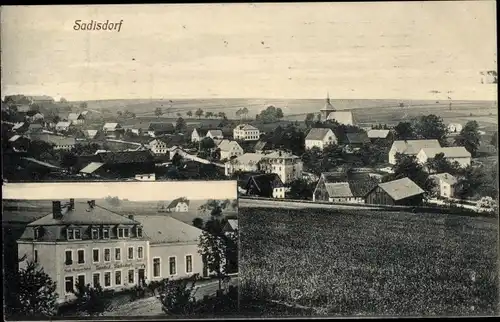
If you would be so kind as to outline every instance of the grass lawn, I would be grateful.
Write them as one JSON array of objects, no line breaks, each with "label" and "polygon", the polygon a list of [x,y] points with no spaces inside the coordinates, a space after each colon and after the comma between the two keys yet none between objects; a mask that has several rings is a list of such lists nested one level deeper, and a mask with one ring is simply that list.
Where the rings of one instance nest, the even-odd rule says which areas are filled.
[{"label": "grass lawn", "polygon": [[317,308],[331,315],[484,315],[496,313],[498,300],[497,251],[498,222],[496,218],[467,217],[452,215],[426,214],[413,214],[398,212],[345,211],[310,209],[241,208],[239,215],[240,239],[240,284],[243,294],[251,293],[256,300],[270,299]]}]

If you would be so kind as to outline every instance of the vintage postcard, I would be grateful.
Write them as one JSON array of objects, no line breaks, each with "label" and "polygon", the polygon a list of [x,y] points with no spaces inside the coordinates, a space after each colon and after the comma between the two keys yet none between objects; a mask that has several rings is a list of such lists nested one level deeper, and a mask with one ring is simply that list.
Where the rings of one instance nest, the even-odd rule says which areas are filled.
[{"label": "vintage postcard", "polygon": [[[208,204],[236,214],[219,227],[221,240],[238,239],[238,286],[230,289],[226,278],[193,300],[190,284],[176,284],[175,292],[166,284],[142,297],[124,300],[118,309],[93,309],[92,316],[142,316],[159,313],[163,318],[202,316],[210,309],[218,315],[254,318],[396,316],[487,316],[499,314],[497,37],[495,1],[261,3],[52,6],[4,6],[1,11],[2,63],[2,175],[5,199],[48,200],[46,204],[30,203],[42,217],[23,218],[11,240],[21,264],[34,257],[34,236],[38,220],[59,221],[59,206],[94,215],[98,205],[122,217],[99,212],[98,218],[127,218],[127,204],[132,200],[144,200],[144,209],[182,221],[186,216],[170,213],[173,205],[197,211],[185,224],[210,232],[199,216],[194,200],[217,200]],[[67,294],[81,273],[66,272],[64,262],[51,263],[58,269],[53,281],[60,300],[100,307],[101,293],[90,292],[94,305]],[[150,282],[155,272],[186,271],[188,254],[162,255],[156,263],[151,240],[144,274]],[[100,272],[100,283],[125,283],[129,270],[113,266]],[[128,234],[141,243],[149,242],[135,234],[141,218],[135,212]],[[61,312],[23,309],[24,316],[50,317]],[[209,257],[226,270],[234,253]],[[79,264],[85,273],[85,283],[93,284],[94,265]],[[192,272],[208,280],[202,270],[192,248]],[[90,238],[92,224],[86,228],[63,228]],[[234,186],[231,197],[222,196],[218,184]],[[67,238],[72,235],[63,230],[39,238]],[[10,275],[25,271],[26,265],[11,264]],[[171,234],[168,223],[157,223],[158,233]],[[79,247],[69,249],[71,261],[79,261]],[[79,184],[96,184],[82,196]],[[40,185],[57,182],[58,191]],[[83,256],[90,256],[93,247],[85,246]],[[22,189],[23,199],[8,189]],[[111,235],[123,244],[118,230]],[[178,273],[174,281],[188,281]],[[105,234],[101,223],[95,234]],[[72,316],[83,309],[66,311]],[[139,279],[134,265],[134,284]]]},{"label": "vintage postcard", "polygon": [[34,318],[98,316],[109,317],[159,317],[171,314],[199,317],[207,317],[236,314],[238,306],[238,237],[237,215],[238,209],[236,183],[232,181],[198,182],[137,182],[8,184],[4,186],[2,225],[4,241],[4,311],[8,320]]}]

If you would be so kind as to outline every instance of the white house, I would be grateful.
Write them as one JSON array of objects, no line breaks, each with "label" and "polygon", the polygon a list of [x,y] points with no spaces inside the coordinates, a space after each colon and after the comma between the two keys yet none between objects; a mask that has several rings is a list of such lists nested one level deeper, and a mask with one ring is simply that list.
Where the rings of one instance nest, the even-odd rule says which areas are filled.
[{"label": "white house", "polygon": [[408,155],[415,155],[415,156],[419,153],[422,148],[440,148],[441,146],[438,140],[397,140],[393,142],[393,143],[389,152],[388,160],[390,164],[396,164],[396,154],[400,153]]},{"label": "white house", "polygon": [[163,141],[159,139],[155,139],[151,141],[148,144],[149,149],[155,154],[165,154],[169,152],[167,146],[166,142]]},{"label": "white house", "polygon": [[456,185],[458,181],[455,177],[448,173],[440,173],[438,174],[434,174],[428,177],[436,182],[436,189],[439,194],[440,197],[447,198],[453,198],[455,194],[455,185]]},{"label": "white house", "polygon": [[237,126],[236,126],[233,131],[233,138],[236,140],[252,141],[256,141],[260,139],[260,133],[259,129],[251,125],[245,124],[241,124]]},{"label": "white house", "polygon": [[421,164],[425,164],[429,159],[433,159],[437,154],[443,153],[445,158],[451,163],[457,162],[461,167],[465,167],[471,164],[471,153],[467,151],[464,147],[441,147],[439,148],[422,148],[417,155],[417,159]]},{"label": "white house", "polygon": [[244,154],[244,150],[243,149],[238,143],[239,142],[228,140],[223,140],[219,143],[218,147],[220,150],[220,155],[221,153],[220,159],[223,160],[227,159],[228,161],[231,157],[235,156],[237,157]]},{"label": "white house", "polygon": [[61,121],[56,124],[55,129],[57,131],[68,131],[71,125],[71,122],[65,121]]},{"label": "white house", "polygon": [[294,155],[288,152],[281,151],[277,150],[270,153],[264,154],[262,156],[262,160],[260,163],[260,169],[267,173],[274,173],[278,174],[282,182],[286,184],[296,179],[301,179],[303,170],[303,163],[300,157]]},{"label": "white house", "polygon": [[219,140],[223,139],[223,134],[222,130],[208,130],[205,137],[209,137],[215,140]]},{"label": "white house", "polygon": [[68,116],[68,121],[75,125],[80,125],[84,123],[85,117],[80,113],[70,113]]},{"label": "white house", "polygon": [[117,123],[105,123],[103,127],[103,129],[104,133],[108,134],[109,133],[116,132],[116,131],[121,129],[121,126]]},{"label": "white house", "polygon": [[191,134],[191,142],[198,142],[205,138],[208,132],[208,129],[194,128]]},{"label": "white house", "polygon": [[305,149],[313,149],[311,148],[316,147],[323,150],[325,146],[333,144],[337,144],[338,142],[337,138],[331,129],[327,128],[312,128],[307,135],[305,139]]},{"label": "white house", "polygon": [[459,123],[451,123],[447,125],[447,129],[450,134],[459,133],[460,133],[463,128],[463,126]]},{"label": "white house", "polygon": [[167,210],[171,212],[188,212],[189,210],[189,200],[188,200],[185,198],[178,198],[174,200],[167,206]]},{"label": "white house", "polygon": [[264,154],[254,153],[246,153],[225,163],[225,176],[231,176],[234,172],[238,171],[249,172],[256,172],[260,170],[260,163],[264,156]]}]

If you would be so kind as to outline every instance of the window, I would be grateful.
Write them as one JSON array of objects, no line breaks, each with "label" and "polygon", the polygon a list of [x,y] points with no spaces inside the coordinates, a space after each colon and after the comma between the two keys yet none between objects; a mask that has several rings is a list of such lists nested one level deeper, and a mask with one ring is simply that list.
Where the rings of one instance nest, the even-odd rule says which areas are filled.
[{"label": "window", "polygon": [[143,259],[143,247],[141,246],[139,246],[137,250],[138,254],[137,255],[138,259]]},{"label": "window", "polygon": [[171,275],[175,275],[176,273],[176,258],[174,257],[169,257],[169,274]]},{"label": "window", "polygon": [[93,262],[96,263],[100,261],[99,254],[99,249],[93,249]]},{"label": "window", "polygon": [[127,228],[128,229],[124,229],[124,237],[127,238],[129,237],[129,229]]},{"label": "window", "polygon": [[116,261],[120,261],[121,259],[121,249],[119,248],[115,248],[115,259]]},{"label": "window", "polygon": [[134,249],[133,247],[129,247],[128,250],[128,259],[133,259],[134,257]]},{"label": "window", "polygon": [[111,285],[111,272],[105,272],[104,275],[104,286],[106,287],[110,287]]},{"label": "window", "polygon": [[123,228],[119,228],[118,231],[118,238],[123,238],[124,236],[124,230]]},{"label": "window", "polygon": [[99,239],[99,230],[96,228],[92,228],[92,239]]},{"label": "window", "polygon": [[74,230],[72,229],[67,229],[67,239],[69,240],[73,240],[74,238]]},{"label": "window", "polygon": [[134,279],[135,273],[134,269],[132,269],[128,271],[128,282],[129,284],[133,284],[134,283]]},{"label": "window", "polygon": [[121,285],[122,281],[121,283],[122,276],[121,275],[121,271],[115,271],[115,285]]},{"label": "window", "polygon": [[66,250],[65,253],[65,264],[67,265],[71,265],[72,263],[72,250]]},{"label": "window", "polygon": [[38,251],[36,250],[34,250],[34,262],[37,263],[38,261]]},{"label": "window", "polygon": [[74,232],[74,239],[80,240],[81,238],[81,233],[80,229],[75,229]]},{"label": "window", "polygon": [[103,240],[104,239],[108,239],[110,238],[109,229],[110,228],[104,228],[102,231]]},{"label": "window", "polygon": [[161,259],[157,257],[153,259],[153,277],[160,277],[161,275],[161,268],[160,270],[161,264]]},{"label": "window", "polygon": [[66,293],[70,293],[74,291],[74,280],[72,276],[69,276],[65,277],[65,291]]},{"label": "window", "polygon": [[77,251],[78,259],[78,264],[84,264],[85,262],[85,251],[82,249]]},{"label": "window", "polygon": [[100,284],[100,273],[94,273],[93,276],[93,285],[94,287],[98,287]]},{"label": "window", "polygon": [[186,273],[192,273],[192,255],[186,255]]},{"label": "window", "polygon": [[110,253],[110,249],[109,248],[105,248],[104,251],[104,261],[107,262],[111,261]]},{"label": "window", "polygon": [[78,281],[77,281],[79,285],[85,285],[85,276],[83,273],[82,275],[78,275]]},{"label": "window", "polygon": [[142,237],[142,228],[141,227],[137,227],[137,237]]}]

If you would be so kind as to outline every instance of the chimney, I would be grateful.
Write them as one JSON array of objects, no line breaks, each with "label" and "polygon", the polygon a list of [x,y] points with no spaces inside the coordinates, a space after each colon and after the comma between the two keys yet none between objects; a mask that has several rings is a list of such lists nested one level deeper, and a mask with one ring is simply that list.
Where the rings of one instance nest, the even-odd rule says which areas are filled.
[{"label": "chimney", "polygon": [[74,210],[75,205],[74,200],[72,197],[69,201],[69,210]]},{"label": "chimney", "polygon": [[134,215],[128,215],[128,217],[130,220],[134,220]]},{"label": "chimney", "polygon": [[61,203],[60,201],[54,201],[52,202],[53,206],[53,219],[60,219],[62,218],[62,214]]}]

